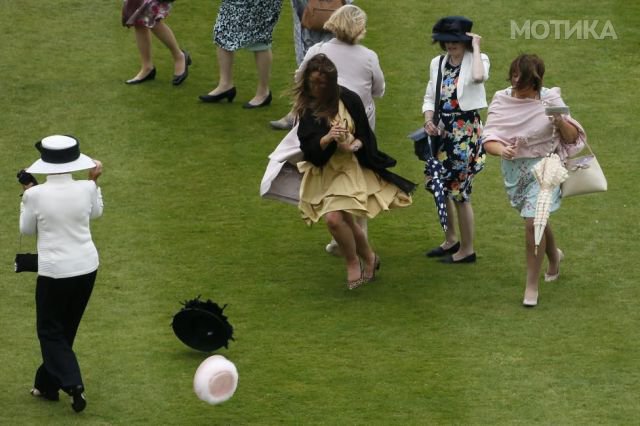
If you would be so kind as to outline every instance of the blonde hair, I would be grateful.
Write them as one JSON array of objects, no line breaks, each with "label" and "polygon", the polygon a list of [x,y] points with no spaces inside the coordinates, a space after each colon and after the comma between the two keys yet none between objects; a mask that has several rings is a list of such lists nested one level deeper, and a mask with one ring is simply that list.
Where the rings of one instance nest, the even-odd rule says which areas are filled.
[{"label": "blonde hair", "polygon": [[326,30],[333,33],[336,37],[339,40],[352,45],[357,43],[363,39],[366,32],[366,25],[367,17],[365,12],[357,6],[353,5],[344,5],[335,11],[326,22],[323,27]]}]

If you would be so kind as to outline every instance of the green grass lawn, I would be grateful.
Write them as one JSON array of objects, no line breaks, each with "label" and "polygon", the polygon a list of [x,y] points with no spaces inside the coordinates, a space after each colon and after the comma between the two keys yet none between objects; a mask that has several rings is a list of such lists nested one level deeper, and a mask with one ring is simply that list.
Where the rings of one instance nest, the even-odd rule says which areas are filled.
[{"label": "green grass lawn", "polygon": [[[240,108],[255,91],[255,69],[251,53],[239,51],[234,68],[238,96],[233,104],[207,105],[196,98],[215,87],[218,72],[210,33],[220,1],[177,1],[168,23],[194,59],[189,78],[180,88],[171,86],[173,67],[167,50],[154,39],[157,80],[133,87],[122,84],[140,67],[132,31],[120,27],[120,0],[0,1],[0,174],[1,178],[0,255],[2,294],[0,313],[0,425],[124,425],[137,424],[190,425],[352,424],[401,425],[444,424],[635,424],[640,423],[638,354],[640,350],[637,267],[631,265],[640,249],[634,120],[638,113],[640,3],[617,1],[457,1],[455,5],[417,0],[356,2],[370,15],[365,45],[377,51],[386,76],[387,93],[378,103],[377,132],[382,149],[398,159],[397,172],[420,182],[422,169],[405,135],[423,123],[420,112],[429,62],[439,49],[430,43],[431,26],[441,16],[461,13],[472,18],[492,65],[487,96],[504,87],[509,62],[521,52],[537,53],[546,60],[546,86],[560,86],[574,117],[582,123],[610,183],[608,193],[567,199],[551,220],[566,257],[559,282],[541,284],[539,307],[523,309],[524,241],[522,220],[509,206],[502,186],[498,159],[492,157],[474,184],[478,264],[458,266],[442,265],[422,255],[443,240],[432,199],[421,189],[415,194],[413,207],[382,215],[370,223],[371,240],[383,263],[376,283],[348,292],[343,262],[323,252],[329,236],[324,226],[305,227],[295,207],[259,198],[258,188],[269,154],[285,134],[270,129],[268,122],[286,114],[294,63],[290,5],[286,2],[274,35],[273,105],[250,111]],[[47,404],[28,395],[40,356],[35,330],[34,274],[13,274],[13,257],[18,248],[19,189],[14,174],[37,158],[34,142],[55,132],[77,135],[85,152],[104,162],[105,216],[92,225],[102,267],[75,345],[87,389],[88,410],[76,416],[66,402]],[[200,295],[225,305],[237,339],[219,352],[235,363],[241,376],[235,396],[223,405],[210,406],[198,400],[192,389],[193,373],[207,355],[190,350],[175,337],[169,324],[184,300]],[[512,27],[538,22],[538,35],[551,20],[595,27],[598,35],[609,20],[617,38],[554,37],[553,25],[547,38],[512,36]],[[22,250],[33,248],[33,239],[23,238]]]}]

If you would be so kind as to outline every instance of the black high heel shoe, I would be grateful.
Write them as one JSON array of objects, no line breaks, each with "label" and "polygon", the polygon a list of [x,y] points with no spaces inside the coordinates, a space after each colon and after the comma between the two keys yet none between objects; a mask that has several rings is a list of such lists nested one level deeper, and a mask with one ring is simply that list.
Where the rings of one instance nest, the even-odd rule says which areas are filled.
[{"label": "black high heel shoe", "polygon": [[189,53],[183,50],[183,53],[185,61],[185,69],[183,73],[179,75],[174,75],[172,82],[173,86],[177,86],[181,84],[185,81],[188,76],[188,71],[189,67],[192,63],[191,57],[190,57]]},{"label": "black high heel shoe", "polygon": [[236,96],[236,89],[237,88],[233,87],[225,92],[220,93],[216,95],[210,95],[208,94],[204,95],[200,95],[199,98],[202,102],[209,103],[216,103],[226,98],[230,104]]},{"label": "black high heel shoe", "polygon": [[148,81],[154,80],[156,76],[156,68],[154,67],[147,75],[142,78],[138,79],[130,79],[125,81],[125,84],[133,85],[134,84],[139,84]]},{"label": "black high heel shoe", "polygon": [[268,95],[261,103],[257,104],[252,104],[249,102],[245,103],[242,107],[245,109],[251,109],[263,107],[270,105],[270,104],[272,100],[272,95],[270,91]]}]

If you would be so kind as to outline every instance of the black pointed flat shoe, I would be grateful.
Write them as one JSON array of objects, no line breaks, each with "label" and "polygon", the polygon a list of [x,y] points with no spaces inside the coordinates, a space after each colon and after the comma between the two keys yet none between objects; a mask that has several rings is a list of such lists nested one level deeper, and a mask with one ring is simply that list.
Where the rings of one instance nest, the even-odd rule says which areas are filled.
[{"label": "black pointed flat shoe", "polygon": [[217,103],[226,98],[230,104],[236,96],[236,88],[232,86],[232,88],[224,92],[220,93],[216,95],[210,95],[208,94],[204,95],[200,95],[199,98],[202,102],[209,103]]},{"label": "black pointed flat shoe", "polygon": [[261,103],[257,104],[252,104],[249,102],[243,104],[243,108],[246,109],[251,109],[263,107],[270,105],[270,104],[272,100],[272,95],[270,91],[268,95]]},{"label": "black pointed flat shoe", "polygon": [[174,75],[172,82],[173,86],[177,86],[181,84],[185,81],[188,76],[189,67],[192,63],[192,60],[189,53],[183,50],[183,54],[185,59],[185,68],[183,73],[179,75]]},{"label": "black pointed flat shoe", "polygon": [[442,257],[446,255],[452,254],[458,251],[460,244],[461,243],[457,242],[454,245],[447,249],[445,249],[440,246],[437,247],[432,249],[424,254],[428,257]]},{"label": "black pointed flat shoe", "polygon": [[449,255],[438,260],[440,262],[446,264],[454,264],[471,263],[475,263],[476,261],[476,255],[477,254],[473,253],[471,254],[458,260],[454,260],[452,255]]},{"label": "black pointed flat shoe", "polygon": [[81,384],[71,389],[70,395],[72,400],[71,404],[72,408],[75,412],[80,412],[85,409],[87,404],[86,399],[84,393],[84,388]]},{"label": "black pointed flat shoe", "polygon": [[133,85],[136,84],[140,84],[144,82],[154,80],[156,76],[156,68],[154,67],[147,75],[140,79],[133,79],[127,80],[126,79],[125,84]]}]

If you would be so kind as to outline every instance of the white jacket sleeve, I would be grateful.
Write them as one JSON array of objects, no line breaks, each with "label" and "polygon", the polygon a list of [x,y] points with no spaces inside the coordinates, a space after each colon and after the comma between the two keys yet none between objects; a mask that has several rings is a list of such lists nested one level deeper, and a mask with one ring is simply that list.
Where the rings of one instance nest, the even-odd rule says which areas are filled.
[{"label": "white jacket sleeve", "polygon": [[20,233],[27,235],[32,235],[36,234],[37,224],[37,218],[35,213],[30,206],[30,204],[28,201],[28,190],[24,192],[22,200],[20,206],[20,219],[19,223]]},{"label": "white jacket sleeve", "polygon": [[430,70],[429,74],[430,78],[426,88],[425,95],[423,100],[422,113],[429,111],[434,111],[435,97],[435,86],[437,78],[437,70],[440,59],[440,56],[439,56],[432,59],[430,66]]}]

